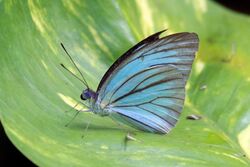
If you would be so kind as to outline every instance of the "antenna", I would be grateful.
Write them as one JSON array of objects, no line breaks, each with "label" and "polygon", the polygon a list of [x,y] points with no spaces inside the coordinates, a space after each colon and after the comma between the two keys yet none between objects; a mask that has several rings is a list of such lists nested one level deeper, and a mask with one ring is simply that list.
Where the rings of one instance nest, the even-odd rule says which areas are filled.
[{"label": "antenna", "polygon": [[[63,49],[67,55],[70,59],[72,63],[78,71],[83,79],[84,80],[81,80],[88,89],[89,89],[89,87],[84,77],[83,76],[83,75],[75,63],[70,55],[67,51],[62,43],[61,44],[61,45]],[[60,65],[74,76],[80,80],[80,78],[79,78],[69,70],[62,64]]]},{"label": "antenna", "polygon": [[62,64],[60,64],[63,68],[76,78],[80,81],[86,86],[88,87],[85,82],[73,73],[67,68]]}]

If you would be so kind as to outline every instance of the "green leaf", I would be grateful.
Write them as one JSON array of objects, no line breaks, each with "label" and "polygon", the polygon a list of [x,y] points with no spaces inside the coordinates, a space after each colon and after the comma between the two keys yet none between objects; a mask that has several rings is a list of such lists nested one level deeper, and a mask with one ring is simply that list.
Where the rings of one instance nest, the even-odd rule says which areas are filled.
[{"label": "green leaf", "polygon": [[[241,15],[225,9],[211,1],[173,1],[169,0],[145,1],[64,1],[31,1],[0,1],[0,65],[1,69],[0,118],[8,137],[22,153],[39,166],[141,166],[250,166],[250,112],[249,108],[250,94],[250,49],[249,44],[250,28],[250,16]],[[124,52],[140,40],[155,32],[165,29],[169,28],[168,33],[187,31],[198,33],[200,38],[200,48],[187,87],[188,94],[182,116],[176,128],[166,135],[159,135],[136,131],[133,136],[137,141],[129,140],[125,146],[124,142],[127,131],[107,118],[88,113],[81,113],[68,128],[64,125],[75,115],[74,111],[64,112],[75,105],[84,86],[60,67],[60,63],[64,63],[72,72],[77,73],[60,46],[60,41],[64,44],[83,72],[92,88],[96,89],[101,78],[110,65]],[[187,120],[186,116],[192,114],[200,115],[203,119],[197,120]],[[90,121],[88,130],[84,130]]]}]

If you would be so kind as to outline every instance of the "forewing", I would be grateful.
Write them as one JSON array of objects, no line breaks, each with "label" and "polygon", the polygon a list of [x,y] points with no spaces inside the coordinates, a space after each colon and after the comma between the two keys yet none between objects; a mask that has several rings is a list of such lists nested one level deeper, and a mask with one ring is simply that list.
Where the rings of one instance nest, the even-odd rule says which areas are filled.
[{"label": "forewing", "polygon": [[176,124],[183,105],[185,94],[185,84],[191,69],[195,54],[198,48],[198,38],[196,34],[192,33],[180,33],[161,38],[159,39],[160,32],[149,37],[142,41],[119,58],[110,68],[104,76],[97,89],[98,97],[96,103],[102,107],[111,110],[111,117],[139,129],[152,132],[166,133]]}]

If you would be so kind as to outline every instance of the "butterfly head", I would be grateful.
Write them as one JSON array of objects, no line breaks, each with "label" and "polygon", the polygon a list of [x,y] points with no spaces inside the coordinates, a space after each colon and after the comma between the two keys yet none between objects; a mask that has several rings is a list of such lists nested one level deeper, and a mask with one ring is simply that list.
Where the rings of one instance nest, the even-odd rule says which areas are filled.
[{"label": "butterfly head", "polygon": [[96,93],[90,89],[85,89],[80,96],[80,97],[82,100],[86,100],[91,98],[95,99],[96,95]]}]

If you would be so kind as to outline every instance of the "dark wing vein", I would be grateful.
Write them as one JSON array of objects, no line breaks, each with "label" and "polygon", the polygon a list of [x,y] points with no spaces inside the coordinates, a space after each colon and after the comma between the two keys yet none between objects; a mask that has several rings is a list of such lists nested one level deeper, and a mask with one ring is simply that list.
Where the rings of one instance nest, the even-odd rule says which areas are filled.
[{"label": "dark wing vein", "polygon": [[151,65],[149,66],[151,67],[155,66],[159,66],[172,65],[192,65],[192,61],[191,63],[162,63]]},{"label": "dark wing vein", "polygon": [[[160,118],[164,121],[168,123],[169,124],[174,127],[174,124],[173,124],[166,119],[160,115],[156,113],[142,107],[139,106],[137,107],[152,114]],[[174,118],[177,122],[177,119],[173,117],[170,118]]]},{"label": "dark wing vein", "polygon": [[151,104],[164,108],[175,112],[179,114],[180,114],[180,112],[170,107],[163,105],[162,105],[155,103],[151,102]]},{"label": "dark wing vein", "polygon": [[160,80],[152,83],[142,88],[130,91],[122,96],[121,96],[118,98],[112,101],[110,104],[114,103],[128,96],[133,94],[147,89],[162,83],[168,82],[180,79],[183,79],[181,78],[166,78],[161,80]]},{"label": "dark wing vein", "polygon": [[[149,76],[145,78],[138,84],[131,90],[134,91],[142,84],[146,81],[149,80],[149,79],[161,74],[167,72],[173,71],[175,69],[171,69],[167,71],[166,70],[162,71],[160,71]],[[155,67],[157,67],[156,65]]]},{"label": "dark wing vein", "polygon": [[[189,45],[181,45],[174,47],[169,48],[160,50],[153,52],[153,54],[156,54],[162,52],[168,52],[174,50],[179,50],[183,49],[194,48],[193,45],[187,44]],[[140,57],[144,57],[152,55],[152,53],[147,53],[149,54],[145,54]]]},{"label": "dark wing vein", "polygon": [[152,66],[152,67],[142,70],[134,74],[125,80],[120,86],[116,88],[114,92],[112,94],[110,98],[110,100],[111,100],[114,94],[124,85],[128,82],[135,77],[148,71],[151,70],[158,68],[160,67],[158,66],[154,67],[156,66]]},{"label": "dark wing vein", "polygon": [[151,102],[153,102],[154,101],[161,98],[170,99],[175,99],[184,101],[184,99],[179,97],[171,96],[158,96],[160,97],[156,97],[148,101],[132,105],[131,104],[127,105],[117,105],[114,107],[131,107],[129,106],[134,107],[132,106],[138,107],[138,106],[151,103],[151,104],[155,104]]}]

